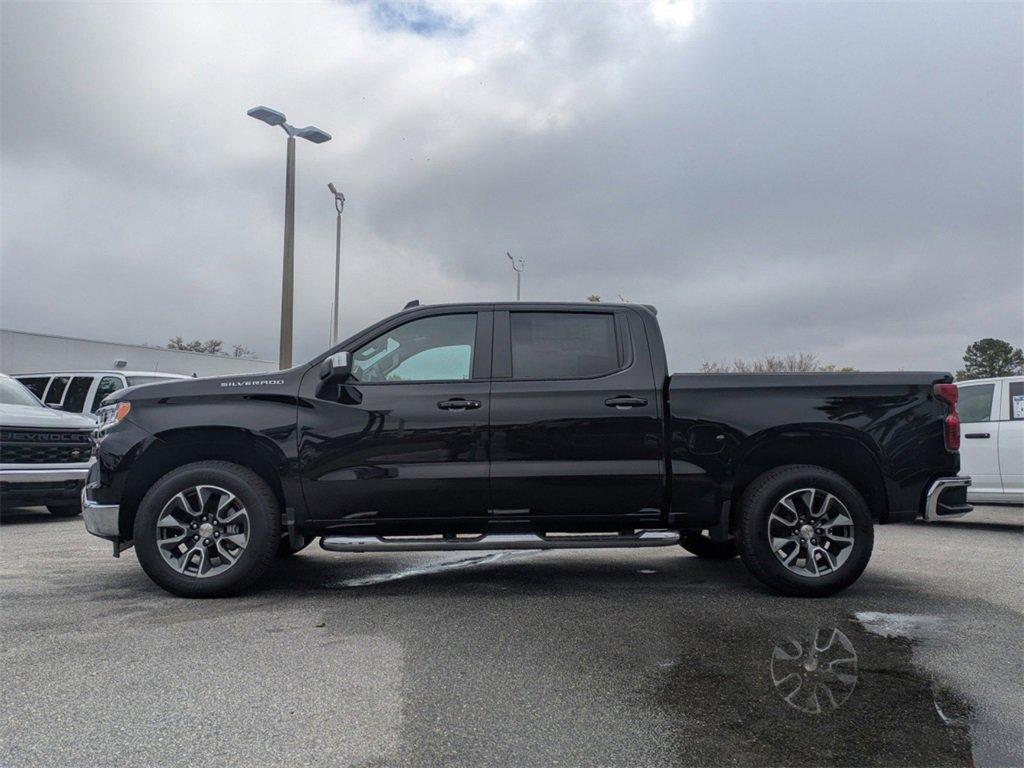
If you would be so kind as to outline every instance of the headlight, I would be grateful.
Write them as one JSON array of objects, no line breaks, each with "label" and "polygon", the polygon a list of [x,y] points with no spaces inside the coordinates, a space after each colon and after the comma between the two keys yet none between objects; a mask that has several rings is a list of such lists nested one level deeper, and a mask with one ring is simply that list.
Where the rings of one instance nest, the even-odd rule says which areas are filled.
[{"label": "headlight", "polygon": [[98,421],[97,431],[105,431],[119,423],[130,413],[131,405],[129,402],[120,402],[107,406],[102,407],[97,411]]}]

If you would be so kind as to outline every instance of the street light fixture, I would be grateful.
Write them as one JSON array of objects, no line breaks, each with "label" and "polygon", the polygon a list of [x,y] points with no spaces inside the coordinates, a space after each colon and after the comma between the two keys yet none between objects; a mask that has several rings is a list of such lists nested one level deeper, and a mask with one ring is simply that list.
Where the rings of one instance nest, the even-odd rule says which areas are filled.
[{"label": "street light fixture", "polygon": [[520,257],[516,258],[512,257],[511,253],[507,252],[507,256],[511,263],[516,275],[516,301],[519,301],[521,297],[521,275],[525,267],[525,257]]},{"label": "street light fixture", "polygon": [[288,123],[283,113],[265,106],[257,106],[247,111],[249,116],[273,126],[280,126],[287,134],[286,194],[285,209],[285,225],[284,242],[279,367],[283,369],[290,368],[292,364],[293,310],[294,288],[294,207],[295,185],[295,137],[297,136],[318,144],[331,140],[331,135],[313,125],[298,129]]},{"label": "street light fixture", "polygon": [[327,185],[334,198],[336,213],[336,266],[334,291],[332,305],[332,322],[330,344],[332,348],[338,343],[339,333],[338,319],[340,298],[339,290],[340,286],[340,255],[341,233],[341,215],[343,211],[345,200],[345,196],[335,188],[332,182]]}]

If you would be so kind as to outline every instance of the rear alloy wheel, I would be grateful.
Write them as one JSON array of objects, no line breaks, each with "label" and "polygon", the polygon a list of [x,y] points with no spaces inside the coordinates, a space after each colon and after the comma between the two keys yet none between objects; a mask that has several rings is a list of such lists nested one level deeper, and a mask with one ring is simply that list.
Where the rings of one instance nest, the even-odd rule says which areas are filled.
[{"label": "rear alloy wheel", "polygon": [[74,504],[70,505],[47,505],[47,509],[50,514],[55,517],[73,517],[79,515],[81,512],[81,508],[80,504]]},{"label": "rear alloy wheel", "polygon": [[221,461],[203,461],[181,467],[162,477],[148,492],[140,505],[134,524],[134,534],[137,556],[143,568],[156,583],[175,594],[190,597],[213,597],[235,593],[247,587],[267,570],[278,549],[280,533],[280,511],[275,495],[262,478],[248,468]]},{"label": "rear alloy wheel", "polygon": [[753,481],[743,496],[737,533],[737,544],[745,564],[757,578],[780,592],[796,596],[826,596],[846,588],[860,576],[869,561],[873,546],[873,522],[864,498],[849,482],[835,472],[816,466],[793,465],[769,471]]}]

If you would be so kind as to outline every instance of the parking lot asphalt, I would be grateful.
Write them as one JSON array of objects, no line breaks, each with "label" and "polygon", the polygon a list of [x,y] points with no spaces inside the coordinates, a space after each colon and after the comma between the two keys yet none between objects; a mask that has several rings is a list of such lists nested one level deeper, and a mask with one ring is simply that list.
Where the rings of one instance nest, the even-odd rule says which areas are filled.
[{"label": "parking lot asphalt", "polygon": [[313,546],[277,566],[260,588],[234,599],[199,601],[171,597],[146,579],[131,550],[114,561],[106,544],[86,534],[80,519],[56,520],[40,510],[6,510],[0,528],[0,604],[3,642],[0,762],[3,766],[176,765],[532,766],[813,765],[1003,766],[1024,764],[1024,535],[1024,512],[1019,508],[980,508],[960,521],[879,527],[873,561],[859,583],[831,599],[805,600],[775,596],[747,574],[740,561],[703,562],[679,549],[469,553],[332,554]]}]

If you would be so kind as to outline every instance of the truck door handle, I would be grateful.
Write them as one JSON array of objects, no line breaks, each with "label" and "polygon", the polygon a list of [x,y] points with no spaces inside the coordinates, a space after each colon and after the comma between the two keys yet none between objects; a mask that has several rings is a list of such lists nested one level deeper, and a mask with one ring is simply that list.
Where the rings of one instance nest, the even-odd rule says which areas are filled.
[{"label": "truck door handle", "polygon": [[990,433],[969,433],[964,435],[965,438],[974,439],[987,439],[991,437]]},{"label": "truck door handle", "polygon": [[453,398],[448,400],[444,400],[437,403],[438,408],[444,410],[453,410],[457,411],[477,409],[481,407],[481,402],[476,400],[468,400],[461,398]]},{"label": "truck door handle", "polygon": [[646,406],[648,401],[644,398],[628,396],[617,396],[605,400],[605,405],[609,407],[613,407],[620,410]]}]

